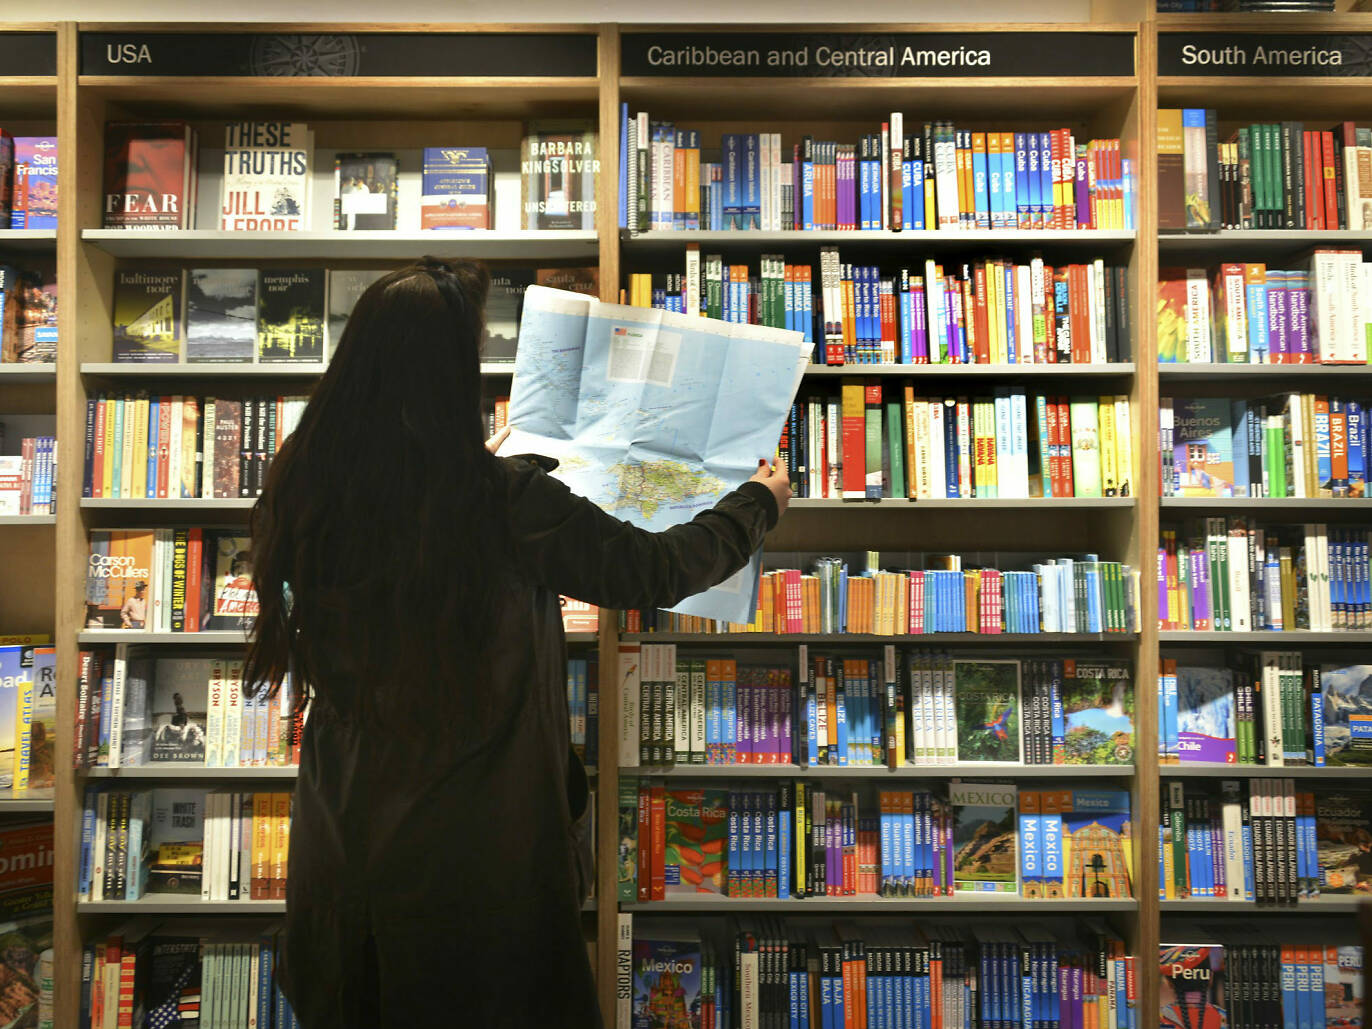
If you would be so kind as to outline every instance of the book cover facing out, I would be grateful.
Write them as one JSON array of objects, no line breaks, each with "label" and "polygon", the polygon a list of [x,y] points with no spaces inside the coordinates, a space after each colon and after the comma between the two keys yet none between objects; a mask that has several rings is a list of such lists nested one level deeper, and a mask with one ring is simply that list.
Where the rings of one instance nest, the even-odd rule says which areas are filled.
[{"label": "book cover facing out", "polygon": [[1372,665],[1322,665],[1320,671],[1320,688],[1326,764],[1332,766],[1372,766]]},{"label": "book cover facing out", "polygon": [[664,928],[660,930],[645,928],[641,936],[636,926],[633,947],[633,974],[632,1029],[701,1029],[701,980],[702,960],[700,939],[688,931]]},{"label": "book cover facing out", "polygon": [[492,229],[490,198],[491,192],[491,169],[487,149],[483,147],[428,147],[423,150],[420,213],[420,228],[424,230],[437,229]]},{"label": "book cover facing out", "polygon": [[1231,415],[1230,401],[1222,398],[1188,398],[1178,397],[1173,399],[1174,476],[1179,497],[1231,497],[1235,495]]},{"label": "book cover facing out", "polygon": [[35,647],[12,645],[0,647],[0,789],[10,789],[13,785],[13,772],[17,741],[18,716],[17,703],[21,685],[32,682]]},{"label": "book cover facing out", "polygon": [[325,307],[325,274],[323,268],[298,268],[294,269],[264,269],[259,271],[257,339],[259,362],[309,363],[322,361]]},{"label": "book cover facing out", "polygon": [[979,782],[975,783],[949,783],[949,802],[953,819],[953,865],[954,889],[958,892],[1016,893],[1017,889],[1018,862],[1017,853],[1017,788],[1012,785]]},{"label": "book cover facing out", "polygon": [[353,308],[364,291],[392,269],[331,269],[327,272],[328,288],[326,336],[327,354],[331,357],[337,350]]},{"label": "book cover facing out", "polygon": [[14,137],[15,180],[10,229],[55,229],[57,225],[57,162],[58,150],[56,137]]},{"label": "book cover facing out", "polygon": [[251,540],[249,536],[218,533],[213,540],[214,552],[212,602],[207,628],[217,630],[247,630],[258,615],[258,600],[252,580]]},{"label": "book cover facing out", "polygon": [[1180,763],[1234,763],[1236,759],[1236,725],[1232,670],[1225,668],[1193,667],[1177,667],[1177,750]]},{"label": "book cover facing out", "polygon": [[211,362],[234,363],[249,363],[253,361],[257,331],[257,270],[250,268],[225,268],[188,269],[186,285],[186,362],[191,363]]},{"label": "book cover facing out", "polygon": [[1065,896],[1073,898],[1132,898],[1132,834],[1129,793],[1123,790],[1072,790],[1062,812],[1063,827],[1062,840]]},{"label": "book cover facing out", "polygon": [[1064,664],[1064,679],[1060,687],[1065,725],[1065,765],[1127,765],[1133,763],[1134,745],[1134,692],[1132,684],[1132,665],[1123,661],[1083,662],[1068,659]]},{"label": "book cover facing out", "polygon": [[120,363],[177,362],[180,358],[184,330],[183,307],[183,276],[180,268],[140,268],[120,270],[116,273],[113,302],[113,360]]},{"label": "book cover facing out", "polygon": [[334,228],[342,230],[389,230],[396,228],[396,210],[398,166],[395,153],[339,153],[335,160]]},{"label": "book cover facing out", "polygon": [[208,684],[213,660],[204,658],[160,658],[153,669],[151,716],[151,763],[203,764],[205,757]]},{"label": "book cover facing out", "polygon": [[105,628],[144,629],[152,598],[152,556],[154,535],[152,530],[92,530],[90,534],[85,599],[84,627],[98,629]]},{"label": "book cover facing out", "polygon": [[108,228],[172,229],[188,227],[185,188],[193,155],[187,154],[188,132],[186,122],[173,121],[154,123],[108,122],[105,135],[103,227]]},{"label": "book cover facing out", "polygon": [[1022,760],[1020,702],[1020,669],[1018,661],[954,661],[954,699],[957,730],[957,762],[1018,764]]},{"label": "book cover facing out", "polygon": [[148,842],[150,865],[148,872],[148,893],[196,895],[201,893],[206,792],[202,789],[159,788],[154,790],[148,829]]},{"label": "book cover facing out", "polygon": [[690,790],[667,790],[665,794],[665,840],[664,881],[666,894],[706,894],[723,895],[726,876],[726,851],[728,828],[728,796],[724,790],[694,789]]},{"label": "book cover facing out", "polygon": [[1160,998],[1160,1029],[1224,1029],[1227,1025],[1227,999],[1224,978],[1224,948],[1217,944],[1163,944],[1159,950]]},{"label": "book cover facing out", "polygon": [[1372,892],[1372,854],[1369,850],[1369,842],[1372,838],[1372,791],[1365,789],[1340,789],[1316,792],[1316,844],[1321,894],[1352,895],[1366,895]]}]

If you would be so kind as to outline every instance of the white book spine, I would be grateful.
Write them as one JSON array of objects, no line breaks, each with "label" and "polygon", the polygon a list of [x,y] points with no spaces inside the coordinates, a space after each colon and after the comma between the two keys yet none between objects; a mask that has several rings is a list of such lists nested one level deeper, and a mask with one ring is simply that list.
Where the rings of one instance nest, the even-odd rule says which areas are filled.
[{"label": "white book spine", "polygon": [[226,668],[223,767],[234,768],[243,766],[242,753],[244,734],[243,713],[242,678],[243,665],[241,661],[229,661]]},{"label": "white book spine", "polygon": [[109,794],[102,792],[96,796],[96,817],[92,847],[92,874],[90,890],[90,900],[95,901],[104,900],[104,879],[106,851],[108,839],[108,816]]},{"label": "white book spine", "polygon": [[1028,454],[1028,417],[1026,396],[1022,391],[1016,390],[1010,394],[1009,401],[1010,408],[1012,457],[1011,465],[1013,497],[1027,499],[1029,495]]},{"label": "white book spine", "polygon": [[1014,267],[1015,281],[1017,363],[1030,364],[1034,363],[1034,330],[1033,279],[1030,265],[1018,265]]},{"label": "white book spine", "polygon": [[1106,303],[1105,288],[1106,273],[1103,258],[1098,258],[1088,267],[1090,291],[1091,354],[1093,363],[1102,364],[1107,363],[1108,357],[1106,349],[1105,308]]},{"label": "white book spine", "polygon": [[759,988],[759,980],[760,954],[756,951],[739,954],[740,1029],[760,1029]]},{"label": "white book spine", "polygon": [[1283,767],[1285,763],[1282,749],[1281,676],[1282,654],[1278,652],[1261,652],[1260,657],[1262,672],[1262,697],[1265,737],[1265,766],[1270,767]]},{"label": "white book spine", "polygon": [[1348,346],[1346,359],[1352,363],[1367,364],[1368,350],[1364,328],[1365,306],[1368,300],[1363,291],[1365,282],[1364,266],[1359,252],[1344,254],[1343,266],[1344,276],[1343,298],[1347,308],[1347,322]]},{"label": "white book spine", "polygon": [[1227,536],[1228,557],[1230,586],[1231,627],[1234,632],[1246,632],[1251,630],[1251,603],[1249,583],[1247,536],[1246,532],[1241,534],[1231,534]]},{"label": "white book spine", "polygon": [[942,498],[946,490],[946,411],[943,403],[936,399],[929,402],[929,438],[930,497]]},{"label": "white book spine", "polygon": [[1333,630],[1330,588],[1331,578],[1329,564],[1328,535],[1327,525],[1321,523],[1316,526],[1319,580],[1318,596],[1321,620],[1319,630],[1327,632]]},{"label": "white book spine", "polygon": [[211,666],[207,700],[205,765],[209,768],[223,767],[225,703],[225,663],[217,658]]},{"label": "white book spine", "polygon": [[616,1010],[615,1029],[632,1029],[633,981],[633,939],[632,914],[621,913],[616,916]]},{"label": "white book spine", "polygon": [[693,245],[687,248],[686,257],[686,285],[685,314],[696,316],[700,315],[701,279],[700,253],[698,247]]},{"label": "white book spine", "polygon": [[957,741],[953,668],[951,660],[945,657],[941,664],[941,684],[938,693],[938,758],[941,763],[951,764],[957,761]]},{"label": "white book spine", "polygon": [[119,768],[122,764],[122,742],[128,655],[128,644],[116,644],[113,667],[109,717],[109,737],[108,768]]},{"label": "white book spine", "polygon": [[217,810],[217,793],[210,791],[205,795],[202,834],[201,901],[209,901],[213,899],[213,878],[215,869],[216,837],[216,826],[214,816]]},{"label": "white book spine", "polygon": [[1204,269],[1192,269],[1187,269],[1185,319],[1187,335],[1187,363],[1210,363],[1213,359],[1209,310],[1209,288]]}]

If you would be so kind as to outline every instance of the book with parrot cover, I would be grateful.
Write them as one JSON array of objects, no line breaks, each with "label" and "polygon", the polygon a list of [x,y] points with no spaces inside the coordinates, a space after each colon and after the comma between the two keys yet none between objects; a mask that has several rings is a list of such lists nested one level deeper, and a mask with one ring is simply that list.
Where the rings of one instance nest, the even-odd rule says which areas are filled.
[{"label": "book with parrot cover", "polygon": [[1022,760],[1020,701],[1020,662],[1012,660],[954,660],[954,705],[957,729],[957,761],[993,764],[1019,764]]},{"label": "book with parrot cover", "polygon": [[665,833],[664,892],[669,896],[676,894],[707,894],[723,896],[727,872],[726,859],[729,813],[728,792],[716,789],[677,789],[665,791],[664,829]]}]

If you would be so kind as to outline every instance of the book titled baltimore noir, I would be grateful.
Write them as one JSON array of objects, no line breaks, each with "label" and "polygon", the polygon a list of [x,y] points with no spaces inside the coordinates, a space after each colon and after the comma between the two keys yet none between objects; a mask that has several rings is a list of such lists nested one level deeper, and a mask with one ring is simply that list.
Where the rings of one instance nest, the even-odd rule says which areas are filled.
[{"label": "book titled baltimore noir", "polygon": [[599,163],[596,133],[583,123],[530,122],[521,146],[521,228],[535,230],[588,230],[594,228],[596,207],[596,183],[599,172]]},{"label": "book titled baltimore noir", "polygon": [[183,311],[183,274],[181,268],[142,268],[116,271],[113,302],[113,361],[134,363],[179,361],[184,330]]},{"label": "book titled baltimore noir", "polygon": [[398,166],[395,153],[339,153],[335,159],[334,228],[341,230],[390,230],[396,227]]},{"label": "book titled baltimore noir", "polygon": [[305,123],[265,122],[231,122],[226,125],[223,176],[221,183],[219,229],[227,231],[300,231],[310,228],[310,176],[313,147],[313,134]]},{"label": "book titled baltimore noir", "polygon": [[103,227],[110,228],[174,230],[192,228],[195,208],[197,136],[185,121],[162,122],[111,122],[106,125],[104,169]]},{"label": "book titled baltimore noir", "polygon": [[257,272],[254,268],[218,268],[188,269],[186,279],[186,362],[251,363],[254,358],[257,329]]},{"label": "book titled baltimore noir", "polygon": [[298,363],[322,362],[324,353],[325,275],[323,268],[299,268],[295,269],[264,269],[259,272],[257,297],[258,305],[257,337],[259,362],[275,362]]}]

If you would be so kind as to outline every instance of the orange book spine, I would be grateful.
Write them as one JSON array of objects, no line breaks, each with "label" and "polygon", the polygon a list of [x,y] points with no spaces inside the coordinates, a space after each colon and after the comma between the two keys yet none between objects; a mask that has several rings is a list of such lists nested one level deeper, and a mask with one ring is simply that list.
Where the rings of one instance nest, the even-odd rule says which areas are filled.
[{"label": "orange book spine", "polygon": [[291,794],[287,792],[278,792],[270,795],[272,799],[273,836],[272,841],[272,863],[270,881],[271,898],[275,900],[286,900],[286,891],[291,815]]},{"label": "orange book spine", "polygon": [[270,900],[270,866],[272,831],[272,801],[270,793],[259,792],[251,795],[252,801],[252,828],[250,900]]}]

